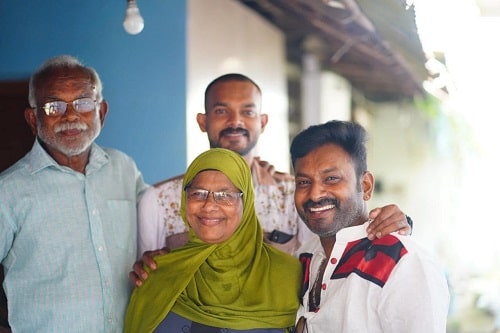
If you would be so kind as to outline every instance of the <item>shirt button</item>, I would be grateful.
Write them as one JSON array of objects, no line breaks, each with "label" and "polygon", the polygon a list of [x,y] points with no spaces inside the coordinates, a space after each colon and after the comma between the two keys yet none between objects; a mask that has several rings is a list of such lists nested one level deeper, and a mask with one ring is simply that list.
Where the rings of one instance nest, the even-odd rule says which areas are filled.
[{"label": "shirt button", "polygon": [[92,212],[92,213],[94,216],[97,215],[97,209],[93,209]]},{"label": "shirt button", "polygon": [[99,252],[102,252],[103,251],[103,247],[101,246],[99,246],[98,249]]},{"label": "shirt button", "polygon": [[322,290],[326,290],[327,286],[326,283],[323,283],[322,286]]},{"label": "shirt button", "polygon": [[337,259],[335,258],[333,258],[330,260],[331,264],[336,264],[337,263]]}]

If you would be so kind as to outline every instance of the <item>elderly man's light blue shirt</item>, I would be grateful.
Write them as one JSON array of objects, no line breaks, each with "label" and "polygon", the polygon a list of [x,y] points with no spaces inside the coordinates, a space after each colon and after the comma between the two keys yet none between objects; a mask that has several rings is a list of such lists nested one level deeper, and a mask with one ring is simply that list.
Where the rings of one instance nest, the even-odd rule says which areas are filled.
[{"label": "elderly man's light blue shirt", "polygon": [[140,197],[147,186],[132,159],[119,151],[101,148],[94,143],[91,148],[90,160],[86,168],[86,174],[82,174],[57,164],[36,141],[31,151],[13,166],[0,175],[0,258],[5,269],[4,287],[8,298],[9,320],[14,332],[121,332],[125,313],[131,289],[128,274],[136,258],[136,206]]}]

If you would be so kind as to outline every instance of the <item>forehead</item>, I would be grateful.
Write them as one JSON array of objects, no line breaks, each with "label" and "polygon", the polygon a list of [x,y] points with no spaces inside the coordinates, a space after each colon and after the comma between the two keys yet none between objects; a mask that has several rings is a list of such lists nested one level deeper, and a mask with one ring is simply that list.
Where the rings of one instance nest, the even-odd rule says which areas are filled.
[{"label": "forehead", "polygon": [[210,102],[214,103],[219,102],[223,102],[227,99],[249,100],[254,102],[256,104],[260,104],[261,98],[260,94],[257,88],[251,82],[243,81],[225,81],[215,84],[210,90],[208,96]]},{"label": "forehead", "polygon": [[206,170],[200,172],[193,178],[192,182],[192,186],[200,187],[206,189],[214,190],[225,189],[236,189],[236,188],[229,178],[222,172],[217,170]]},{"label": "forehead", "polygon": [[91,95],[95,96],[96,92],[96,87],[89,72],[83,69],[77,68],[59,68],[57,69],[48,71],[42,74],[35,83],[37,90],[37,98],[52,97],[62,96],[67,94],[86,95]]},{"label": "forehead", "polygon": [[296,175],[306,176],[321,173],[327,173],[332,171],[341,170],[345,172],[351,171],[354,172],[354,164],[352,159],[348,153],[340,146],[335,144],[326,144],[316,148],[303,157],[296,160],[295,167],[295,171]]}]

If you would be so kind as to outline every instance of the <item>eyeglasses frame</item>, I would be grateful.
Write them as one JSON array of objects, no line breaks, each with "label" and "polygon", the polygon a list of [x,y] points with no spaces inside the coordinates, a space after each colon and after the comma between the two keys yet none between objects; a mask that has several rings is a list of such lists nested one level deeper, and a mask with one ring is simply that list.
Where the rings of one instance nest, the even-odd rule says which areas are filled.
[{"label": "eyeglasses frame", "polygon": [[[71,104],[73,109],[76,113],[87,113],[96,110],[98,104],[97,100],[93,99],[89,97],[82,97],[84,98],[79,98],[74,100],[70,102],[61,101],[61,100],[47,102],[42,105],[44,106],[36,106],[35,109],[42,109],[44,112],[46,116],[51,117],[61,116],[65,114],[66,113],[68,109],[68,105]],[[91,110],[81,111],[77,109],[78,101],[82,101],[83,100],[91,100],[94,105],[92,109]],[[55,103],[65,103],[65,107],[64,109],[61,113],[57,113],[51,114],[49,110],[51,106],[49,105]]]}]

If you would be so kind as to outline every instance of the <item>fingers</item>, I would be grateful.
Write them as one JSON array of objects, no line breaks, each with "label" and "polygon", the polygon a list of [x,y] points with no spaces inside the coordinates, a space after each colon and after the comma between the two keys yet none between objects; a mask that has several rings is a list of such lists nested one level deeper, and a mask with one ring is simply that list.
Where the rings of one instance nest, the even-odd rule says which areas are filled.
[{"label": "fingers", "polygon": [[145,268],[146,266],[149,270],[153,271],[157,269],[157,264],[154,258],[155,256],[165,254],[169,252],[169,249],[166,247],[161,249],[152,251],[145,251],[140,261],[134,262],[133,269],[129,274],[129,278],[136,286],[140,287],[143,283],[149,276],[147,271]]},{"label": "fingers", "polygon": [[395,220],[393,221],[385,221],[381,222],[378,226],[369,228],[369,232],[367,228],[368,237],[371,241],[376,238],[380,238],[393,232],[397,232],[401,235],[405,235],[409,234],[409,226],[407,229],[405,226],[406,221],[402,220]]},{"label": "fingers", "polygon": [[392,232],[397,232],[402,235],[408,234],[411,229],[406,219],[406,215],[400,210],[398,206],[394,205],[390,205],[380,208],[376,208],[370,212],[369,217],[373,220],[367,228],[368,237],[371,241],[376,238],[380,238]]},{"label": "fingers", "polygon": [[273,173],[274,175],[275,171],[274,165],[273,165],[266,161],[259,160],[259,165],[265,169],[266,169],[267,172],[272,175]]},{"label": "fingers", "polygon": [[143,266],[146,266],[152,270],[156,270],[157,269],[157,265],[155,259],[154,261],[155,251],[148,251],[143,254],[142,259],[141,261]]},{"label": "fingers", "polygon": [[143,268],[143,264],[142,260],[136,262],[133,266],[133,270],[129,273],[129,279],[138,287],[139,287],[144,283],[142,282],[148,278],[148,274]]},{"label": "fingers", "polygon": [[146,266],[152,270],[156,270],[157,268],[157,264],[155,260],[154,259],[155,256],[162,255],[167,253],[170,251],[169,248],[165,247],[163,248],[158,250],[148,251],[144,252],[141,260],[143,266],[145,265]]},{"label": "fingers", "polygon": [[410,235],[411,233],[411,228],[407,223],[406,226],[402,228],[399,231],[398,229],[398,234],[403,235]]},{"label": "fingers", "polygon": [[129,274],[129,280],[137,287],[138,287],[142,286],[143,282],[141,278],[139,277],[135,271],[130,271]]}]

